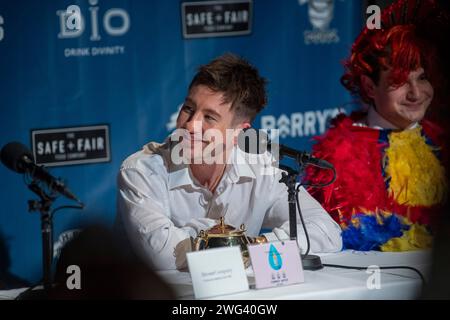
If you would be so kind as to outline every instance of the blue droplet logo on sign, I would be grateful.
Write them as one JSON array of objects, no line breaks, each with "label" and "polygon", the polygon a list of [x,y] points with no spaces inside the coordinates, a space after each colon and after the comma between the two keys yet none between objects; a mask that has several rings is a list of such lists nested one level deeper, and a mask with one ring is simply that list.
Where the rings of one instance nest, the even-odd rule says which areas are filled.
[{"label": "blue droplet logo on sign", "polygon": [[277,270],[281,269],[282,265],[282,261],[280,253],[278,251],[273,244],[272,245],[271,243],[268,257],[269,263],[272,269]]}]

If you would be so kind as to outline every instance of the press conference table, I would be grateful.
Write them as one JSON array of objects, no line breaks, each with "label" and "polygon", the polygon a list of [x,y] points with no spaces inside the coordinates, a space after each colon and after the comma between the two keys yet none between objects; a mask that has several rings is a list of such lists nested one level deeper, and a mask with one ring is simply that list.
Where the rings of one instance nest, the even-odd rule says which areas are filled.
[{"label": "press conference table", "polygon": [[[367,283],[372,273],[364,271],[325,267],[317,271],[305,271],[305,282],[294,285],[256,290],[253,285],[254,281],[253,272],[247,268],[247,274],[251,289],[244,292],[214,297],[210,299],[229,300],[264,300],[341,299],[416,299],[420,294],[422,281],[419,275],[412,270],[402,269],[390,269],[386,270],[380,269],[380,287],[369,289]],[[431,251],[416,251],[395,253],[379,252],[375,251],[365,252],[347,250],[338,253],[321,255],[322,263],[355,266],[407,266],[417,268],[426,278],[430,265]],[[175,290],[178,299],[195,299],[189,272],[169,271],[158,272]]]},{"label": "press conference table", "polygon": [[[210,299],[229,300],[279,300],[336,299],[416,299],[420,293],[422,281],[417,273],[411,270],[399,269],[380,270],[380,287],[369,289],[367,283],[371,274],[364,271],[326,267],[317,271],[305,271],[305,282],[294,285],[258,290],[254,289],[254,278],[251,268],[247,269],[247,274],[251,289],[244,292],[214,297]],[[431,255],[430,251],[417,251],[394,253],[390,253],[374,251],[364,252],[348,250],[337,253],[321,255],[322,263],[355,266],[407,266],[416,268],[427,278]],[[162,271],[157,273],[173,287],[178,299],[195,299],[191,278],[189,272],[171,271]],[[0,291],[0,299],[13,299],[25,289]]]}]

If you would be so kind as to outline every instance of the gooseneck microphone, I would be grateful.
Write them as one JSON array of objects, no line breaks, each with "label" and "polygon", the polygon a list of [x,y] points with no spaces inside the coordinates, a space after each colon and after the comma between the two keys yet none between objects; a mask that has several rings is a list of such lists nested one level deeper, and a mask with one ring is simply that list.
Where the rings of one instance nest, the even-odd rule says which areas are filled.
[{"label": "gooseneck microphone", "polygon": [[247,153],[254,154],[261,154],[267,151],[273,154],[276,158],[289,157],[294,159],[298,162],[305,165],[309,164],[326,169],[334,169],[333,165],[326,160],[317,158],[305,151],[297,150],[282,144],[274,143],[270,140],[268,134],[262,130],[257,130],[253,128],[246,128],[238,137],[238,145],[241,150]]},{"label": "gooseneck microphone", "polygon": [[68,189],[62,181],[54,177],[42,166],[36,165],[34,162],[33,156],[26,146],[18,142],[10,142],[3,147],[1,151],[1,161],[5,166],[14,171],[20,173],[28,173],[32,178],[43,182],[47,185],[49,189],[77,202],[81,203],[79,199]]},{"label": "gooseneck microphone", "polygon": [[268,151],[269,151],[275,154],[277,153],[277,148],[281,157],[286,156],[291,158],[296,159],[302,164],[309,164],[317,166],[322,168],[329,169],[334,169],[333,165],[327,161],[323,159],[316,158],[306,151],[302,151],[291,148],[281,144],[269,143],[268,146]]},{"label": "gooseneck microphone", "polygon": [[[278,182],[286,184],[288,195],[289,217],[289,223],[290,239],[297,241],[297,209],[307,242],[307,248],[305,254],[301,254],[303,269],[308,270],[320,270],[323,266],[320,257],[316,255],[309,254],[310,248],[310,241],[308,233],[301,210],[298,197],[299,190],[302,185],[297,183],[297,177],[300,176],[304,166],[313,165],[325,169],[329,169],[333,171],[333,181],[330,181],[327,185],[332,183],[336,177],[334,166],[330,163],[322,159],[316,158],[307,152],[294,149],[281,144],[271,143],[267,133],[261,130],[257,130],[250,128],[246,128],[238,137],[238,146],[242,151],[252,154],[262,154],[268,151],[276,158],[277,162],[284,156],[292,158],[297,162],[300,172],[278,163],[278,167],[286,172],[282,172],[282,177]],[[319,187],[319,185],[314,186]]]},{"label": "gooseneck microphone", "polygon": [[[39,196],[40,200],[28,200],[28,209],[30,212],[39,210],[41,221],[42,251],[43,275],[42,281],[43,285],[43,290],[33,290],[33,286],[21,293],[18,299],[30,297],[37,299],[47,298],[53,286],[52,272],[53,256],[53,216],[56,211],[67,208],[78,209],[83,209],[84,205],[65,185],[60,179],[54,177],[42,166],[36,165],[32,155],[25,145],[18,142],[10,142],[3,147],[0,153],[1,162],[7,167],[13,171],[28,175],[33,179],[30,183],[26,183],[30,190]],[[66,205],[54,209],[50,209],[56,197],[56,192],[70,199],[77,201],[81,205],[77,206]],[[41,183],[45,183],[51,193],[49,194],[42,188]]]}]

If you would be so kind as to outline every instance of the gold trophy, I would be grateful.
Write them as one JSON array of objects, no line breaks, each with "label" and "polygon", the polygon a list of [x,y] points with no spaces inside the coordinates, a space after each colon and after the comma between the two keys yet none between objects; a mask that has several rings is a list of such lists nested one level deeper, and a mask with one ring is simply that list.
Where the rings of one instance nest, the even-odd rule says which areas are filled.
[{"label": "gold trophy", "polygon": [[197,251],[212,248],[235,246],[239,246],[240,248],[245,268],[247,268],[250,264],[250,260],[247,246],[250,244],[259,243],[257,244],[268,242],[264,236],[254,237],[256,238],[248,237],[245,233],[246,229],[243,223],[238,230],[232,226],[225,224],[223,216],[221,217],[218,224],[205,231],[201,230],[194,242],[194,250]]}]

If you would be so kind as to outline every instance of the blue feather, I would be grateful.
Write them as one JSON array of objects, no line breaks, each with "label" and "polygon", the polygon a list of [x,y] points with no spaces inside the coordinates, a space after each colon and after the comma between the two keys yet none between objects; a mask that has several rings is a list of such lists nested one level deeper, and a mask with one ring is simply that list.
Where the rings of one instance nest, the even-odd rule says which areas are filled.
[{"label": "blue feather", "polygon": [[392,238],[398,237],[402,236],[403,232],[409,229],[410,225],[403,224],[397,216],[393,214],[387,217],[379,216],[383,222],[378,224],[377,217],[378,216],[359,213],[352,217],[360,221],[358,227],[352,224],[342,231],[344,249],[352,249],[362,251],[379,250],[381,245],[382,245]]}]

